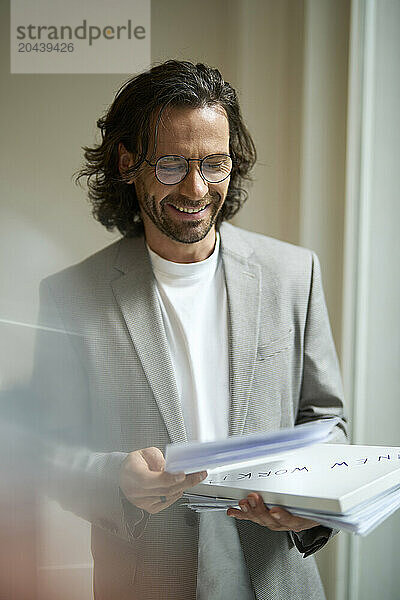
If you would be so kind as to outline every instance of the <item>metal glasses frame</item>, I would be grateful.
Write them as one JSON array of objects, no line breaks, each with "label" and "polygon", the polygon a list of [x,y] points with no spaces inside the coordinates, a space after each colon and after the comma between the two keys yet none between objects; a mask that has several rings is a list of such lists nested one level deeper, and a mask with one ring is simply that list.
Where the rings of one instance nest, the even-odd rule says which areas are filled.
[{"label": "metal glasses frame", "polygon": [[[190,169],[189,163],[195,161],[200,163],[199,169],[201,176],[207,183],[216,184],[226,180],[230,175],[232,171],[233,163],[232,157],[228,154],[218,153],[213,153],[201,159],[191,158],[187,158],[181,155],[176,155],[172,154],[159,157],[155,163],[152,163],[146,159],[143,160],[150,166],[154,167],[154,173],[156,178],[161,184],[166,185],[176,185],[184,180],[188,174]],[[186,161],[186,172],[182,178],[178,181],[174,183],[166,183],[160,180],[157,175],[157,165],[159,161],[165,158],[169,158],[171,157],[180,158]],[[205,177],[202,167],[204,161],[212,156],[218,156],[229,157],[232,163],[230,172],[222,179],[216,182],[215,181],[211,181]]]}]

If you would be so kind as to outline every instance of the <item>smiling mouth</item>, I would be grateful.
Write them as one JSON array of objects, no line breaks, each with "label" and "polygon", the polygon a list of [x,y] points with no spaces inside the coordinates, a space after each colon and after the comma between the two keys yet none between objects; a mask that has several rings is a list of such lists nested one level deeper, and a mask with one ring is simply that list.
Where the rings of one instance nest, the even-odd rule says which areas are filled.
[{"label": "smiling mouth", "polygon": [[209,206],[209,204],[206,204],[198,208],[185,208],[179,207],[173,204],[169,204],[178,211],[182,213],[189,214],[195,214],[199,213]]}]

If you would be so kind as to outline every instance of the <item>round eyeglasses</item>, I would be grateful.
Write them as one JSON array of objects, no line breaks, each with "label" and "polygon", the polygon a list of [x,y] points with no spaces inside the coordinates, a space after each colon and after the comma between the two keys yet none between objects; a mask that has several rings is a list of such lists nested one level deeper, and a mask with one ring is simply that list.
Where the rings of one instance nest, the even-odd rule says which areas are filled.
[{"label": "round eyeglasses", "polygon": [[188,159],[179,155],[167,155],[160,157],[154,164],[145,159],[146,163],[155,168],[155,176],[160,183],[167,185],[175,185],[181,182],[188,174],[190,168],[189,161],[198,161],[200,172],[204,180],[210,183],[219,183],[228,178],[232,170],[232,158],[226,154],[214,154],[206,156],[202,159]]}]

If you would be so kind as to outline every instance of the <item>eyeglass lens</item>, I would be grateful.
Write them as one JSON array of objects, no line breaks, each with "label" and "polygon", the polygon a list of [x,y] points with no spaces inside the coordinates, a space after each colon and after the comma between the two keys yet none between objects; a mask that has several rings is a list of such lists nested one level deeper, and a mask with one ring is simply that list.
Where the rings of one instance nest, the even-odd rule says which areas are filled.
[{"label": "eyeglass lens", "polygon": [[[156,162],[156,175],[159,181],[169,185],[178,183],[184,179],[189,169],[189,162],[184,158],[179,156],[171,155],[162,157]],[[202,175],[208,182],[215,183],[221,182],[229,176],[232,168],[232,161],[229,155],[219,155],[218,154],[208,156],[200,162],[200,167]]]}]

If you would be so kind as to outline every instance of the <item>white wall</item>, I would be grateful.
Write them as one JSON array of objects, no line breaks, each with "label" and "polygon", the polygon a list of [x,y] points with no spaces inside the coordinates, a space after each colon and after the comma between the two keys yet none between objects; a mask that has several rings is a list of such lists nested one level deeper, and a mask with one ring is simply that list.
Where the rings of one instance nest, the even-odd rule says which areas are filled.
[{"label": "white wall", "polygon": [[[400,282],[399,275],[400,241],[398,230],[400,222],[400,204],[399,200],[400,128],[399,108],[400,102],[400,2],[393,0],[363,2],[354,0],[352,10],[350,86],[345,261],[345,279],[343,349],[346,387],[350,398],[353,418],[353,442],[361,444],[399,446],[400,405],[399,400],[400,378]],[[397,544],[400,533],[400,515],[398,511],[366,538],[352,538],[350,545],[349,584],[346,597],[352,600],[397,600],[400,596],[400,575],[397,556]]]}]

